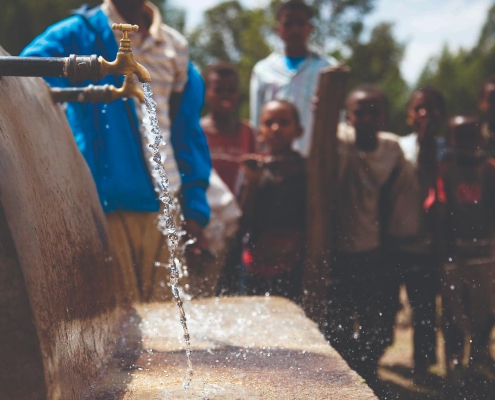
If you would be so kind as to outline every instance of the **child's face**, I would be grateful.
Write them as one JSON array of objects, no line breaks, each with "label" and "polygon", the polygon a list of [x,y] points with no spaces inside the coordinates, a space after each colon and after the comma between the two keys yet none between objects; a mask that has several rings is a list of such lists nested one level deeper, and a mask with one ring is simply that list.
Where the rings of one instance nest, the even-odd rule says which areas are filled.
[{"label": "child's face", "polygon": [[485,117],[491,125],[495,123],[495,84],[488,83],[484,85],[482,97],[479,103],[479,107],[481,111],[485,114]]},{"label": "child's face", "polygon": [[474,157],[478,155],[481,149],[483,143],[483,139],[478,121],[468,117],[457,116],[452,119],[449,124],[449,142],[455,153],[467,157]]},{"label": "child's face", "polygon": [[378,95],[362,91],[358,91],[351,94],[351,95],[347,103],[348,122],[355,128],[356,134],[358,136],[374,137],[383,126],[385,121],[385,111],[383,101]]},{"label": "child's face", "polygon": [[277,26],[277,32],[279,36],[286,45],[301,47],[305,47],[312,30],[312,26],[307,14],[302,10],[290,10],[290,9],[282,12],[279,18]]},{"label": "child's face", "polygon": [[422,132],[426,122],[432,120],[439,126],[442,122],[444,117],[435,96],[430,93],[416,92],[413,95],[409,104],[408,111],[407,121],[410,126],[412,126],[415,132]]},{"label": "child's face", "polygon": [[210,111],[216,114],[223,114],[227,115],[233,112],[237,105],[239,95],[238,90],[238,78],[233,74],[225,76],[220,76],[215,73],[211,73],[207,78],[207,87],[205,97]]},{"label": "child's face", "polygon": [[291,146],[293,140],[302,134],[302,129],[296,122],[293,109],[287,105],[276,101],[271,101],[264,106],[261,112],[259,133],[261,141],[267,145],[271,153],[275,154],[290,150]]}]

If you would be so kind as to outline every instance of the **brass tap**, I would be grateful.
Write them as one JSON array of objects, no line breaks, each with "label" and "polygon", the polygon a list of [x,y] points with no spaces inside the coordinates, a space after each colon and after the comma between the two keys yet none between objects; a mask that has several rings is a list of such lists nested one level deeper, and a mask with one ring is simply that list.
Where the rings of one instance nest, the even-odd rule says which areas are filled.
[{"label": "brass tap", "polygon": [[140,86],[136,84],[132,74],[128,74],[125,78],[124,82],[121,88],[116,88],[115,86],[106,84],[101,86],[90,85],[84,88],[53,88],[50,90],[52,97],[55,102],[87,102],[94,103],[101,102],[110,103],[120,98],[129,98],[134,97],[144,104],[144,93]]},{"label": "brass tap", "polygon": [[112,85],[110,85],[110,89],[112,93],[112,101],[113,101],[119,98],[130,98],[134,97],[140,101],[140,103],[144,103],[144,93],[141,87],[135,84],[134,78],[131,74],[127,74],[125,78],[123,84],[121,88],[116,88]]},{"label": "brass tap", "polygon": [[138,31],[139,27],[137,25],[125,24],[112,24],[112,30],[119,30],[123,32],[123,37],[120,41],[120,45],[116,59],[112,62],[108,62],[102,56],[98,57],[99,69],[99,75],[102,77],[110,74],[115,75],[124,75],[135,74],[138,78],[140,82],[150,82],[151,78],[147,69],[140,64],[136,62],[133,56],[130,40],[128,37],[128,32],[134,31]]}]

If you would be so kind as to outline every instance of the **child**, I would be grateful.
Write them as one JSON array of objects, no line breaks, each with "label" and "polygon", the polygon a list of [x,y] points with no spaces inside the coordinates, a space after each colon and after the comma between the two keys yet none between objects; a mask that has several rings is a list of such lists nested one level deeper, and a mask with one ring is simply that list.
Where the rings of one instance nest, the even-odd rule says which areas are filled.
[{"label": "child", "polygon": [[298,109],[304,131],[302,135],[293,142],[293,149],[297,151],[304,157],[308,157],[310,151],[313,120],[312,103],[318,81],[320,69],[329,66],[329,61],[308,50],[307,42],[312,30],[311,20],[313,13],[312,9],[301,0],[291,0],[281,3],[277,11],[277,33],[284,43],[284,53],[273,53],[265,59],[258,62],[252,71],[250,91],[251,123],[257,129],[260,125],[260,112],[263,104],[274,99],[284,99],[293,103]]},{"label": "child", "polygon": [[237,119],[235,111],[237,106],[239,94],[238,89],[238,74],[234,67],[225,63],[219,63],[207,67],[203,75],[206,86],[206,101],[208,108],[208,114],[201,119],[201,125],[206,135],[210,150],[213,167],[221,178],[233,192],[242,155],[255,152],[255,140],[253,130],[246,124]]},{"label": "child", "polygon": [[470,338],[470,359],[468,372],[490,379],[495,379],[495,372],[489,356],[486,338],[492,327],[494,292],[493,280],[495,225],[495,160],[482,155],[483,138],[478,119],[474,117],[456,116],[449,121],[449,142],[453,155],[441,165],[440,176],[446,205],[445,220],[446,264],[444,268],[443,284],[444,328],[448,372],[453,381],[458,381],[464,373],[464,360],[466,338]]},{"label": "child", "polygon": [[405,161],[395,135],[380,131],[385,121],[387,102],[385,94],[378,88],[371,86],[364,86],[351,92],[346,103],[349,126],[339,133],[339,183],[335,223],[336,237],[331,268],[331,287],[329,293],[328,335],[330,342],[340,353],[353,369],[367,379],[374,380],[379,358],[391,342],[397,309],[398,279],[396,271],[387,264],[382,249],[387,232],[390,210],[394,209],[396,199],[395,186],[403,183],[402,171]]},{"label": "child", "polygon": [[479,109],[484,113],[484,122],[482,126],[482,132],[484,139],[483,147],[486,154],[490,157],[495,157],[495,76],[491,76],[484,81],[480,94],[479,101]]},{"label": "child", "polygon": [[[405,156],[417,178],[417,184],[410,187],[408,193],[400,201],[407,201],[407,212],[397,216],[401,224],[394,234],[399,238],[391,250],[401,273],[413,311],[414,343],[414,374],[416,378],[424,377],[429,366],[436,363],[436,296],[439,286],[437,253],[434,246],[435,227],[438,222],[436,210],[434,206],[436,199],[436,182],[438,158],[443,156],[445,144],[438,136],[445,117],[445,100],[440,92],[432,88],[420,88],[413,92],[408,105],[407,122],[415,131],[398,139]],[[414,224],[407,223],[412,217],[418,222]],[[413,230],[404,231],[413,225]]]},{"label": "child", "polygon": [[243,212],[241,230],[247,234],[242,258],[247,271],[246,288],[248,294],[257,295],[270,294],[284,296],[296,301],[300,294],[300,277],[304,255],[305,240],[306,190],[305,161],[300,155],[291,149],[292,142],[303,133],[297,110],[293,104],[280,100],[273,100],[264,105],[261,111],[259,134],[260,140],[266,145],[267,151],[266,155],[249,157],[243,164],[243,173],[240,177],[240,189],[239,199]]}]

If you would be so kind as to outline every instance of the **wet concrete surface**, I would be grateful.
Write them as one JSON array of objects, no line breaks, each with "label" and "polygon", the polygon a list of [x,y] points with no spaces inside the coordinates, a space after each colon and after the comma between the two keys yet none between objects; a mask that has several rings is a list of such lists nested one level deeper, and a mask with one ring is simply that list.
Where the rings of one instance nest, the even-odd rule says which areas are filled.
[{"label": "wet concrete surface", "polygon": [[125,329],[125,348],[97,384],[93,397],[100,399],[201,399],[375,399],[374,394],[361,379],[326,342],[314,323],[307,319],[296,305],[284,299],[268,297],[241,297],[233,298],[195,300],[185,304],[191,335],[194,375],[192,387],[189,391],[181,388],[183,376],[186,369],[186,361],[176,306],[172,303],[147,304],[134,306],[135,311]]}]

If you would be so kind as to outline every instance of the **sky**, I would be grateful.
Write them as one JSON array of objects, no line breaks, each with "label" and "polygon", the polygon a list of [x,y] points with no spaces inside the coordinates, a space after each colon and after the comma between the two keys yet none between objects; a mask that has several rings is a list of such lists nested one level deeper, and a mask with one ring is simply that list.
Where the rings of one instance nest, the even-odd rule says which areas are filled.
[{"label": "sky", "polygon": [[[415,83],[427,61],[433,56],[439,54],[446,43],[452,49],[469,48],[477,42],[481,28],[486,18],[487,12],[494,0],[377,0],[375,10],[365,18],[365,25],[369,29],[381,22],[394,22],[394,33],[397,40],[407,45],[401,68],[404,78],[411,84]],[[172,0],[171,3],[187,10],[187,25],[189,29],[201,22],[203,11],[221,2],[217,0]],[[267,2],[266,0],[242,0],[243,4],[248,7],[261,6]]]}]

